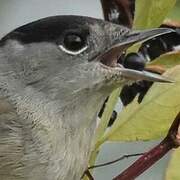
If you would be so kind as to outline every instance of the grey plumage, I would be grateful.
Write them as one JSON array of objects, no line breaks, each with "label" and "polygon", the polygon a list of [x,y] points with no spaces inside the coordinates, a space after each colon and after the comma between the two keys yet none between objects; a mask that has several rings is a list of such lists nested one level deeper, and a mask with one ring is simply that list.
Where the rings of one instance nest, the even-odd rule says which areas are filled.
[{"label": "grey plumage", "polygon": [[[123,49],[138,41],[158,34],[170,32],[171,31],[166,29],[147,34],[143,37],[142,33],[131,36],[130,30],[124,27],[87,17],[67,16],[58,16],[41,20],[22,27],[15,30],[3,38],[0,42],[0,180],[78,180],[81,176],[88,165],[88,161],[92,146],[92,140],[96,125],[96,117],[104,101],[112,90],[125,83],[128,77],[116,68],[110,67],[104,68],[104,64],[100,63],[99,57],[106,54],[106,59],[111,51],[116,55],[112,58],[115,58],[122,53]],[[68,54],[59,48],[65,32],[74,29],[78,29],[84,32],[88,48],[80,54],[74,55]],[[166,81],[161,76],[155,76],[155,80],[162,81]],[[142,79],[147,75],[141,73]],[[117,43],[121,43],[116,47]],[[138,79],[134,77],[131,79]]]}]

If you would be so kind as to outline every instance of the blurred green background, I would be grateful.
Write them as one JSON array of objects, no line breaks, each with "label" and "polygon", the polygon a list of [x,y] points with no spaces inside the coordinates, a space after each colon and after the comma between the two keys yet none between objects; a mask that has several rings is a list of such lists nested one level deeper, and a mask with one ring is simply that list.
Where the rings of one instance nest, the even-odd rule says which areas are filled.
[{"label": "blurred green background", "polygon": [[176,20],[180,20],[180,0],[177,0],[176,5],[170,13],[169,12],[168,18]]}]

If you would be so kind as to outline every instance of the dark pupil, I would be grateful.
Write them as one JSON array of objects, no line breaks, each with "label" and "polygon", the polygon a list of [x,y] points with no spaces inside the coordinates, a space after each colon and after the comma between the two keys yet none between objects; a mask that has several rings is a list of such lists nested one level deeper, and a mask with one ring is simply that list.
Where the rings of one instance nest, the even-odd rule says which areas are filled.
[{"label": "dark pupil", "polygon": [[73,51],[77,51],[83,48],[85,44],[84,40],[78,35],[72,34],[68,34],[70,35],[66,35],[64,39],[64,44],[66,49]]}]

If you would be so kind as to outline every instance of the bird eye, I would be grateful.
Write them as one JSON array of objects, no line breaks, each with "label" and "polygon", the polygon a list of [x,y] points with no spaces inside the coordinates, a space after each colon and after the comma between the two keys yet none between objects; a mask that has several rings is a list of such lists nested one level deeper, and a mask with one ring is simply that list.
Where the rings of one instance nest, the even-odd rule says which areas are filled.
[{"label": "bird eye", "polygon": [[76,55],[81,53],[87,49],[86,41],[79,35],[75,34],[71,34],[73,33],[69,34],[66,34],[63,41],[63,44],[59,45],[60,48],[67,53],[72,55]]}]

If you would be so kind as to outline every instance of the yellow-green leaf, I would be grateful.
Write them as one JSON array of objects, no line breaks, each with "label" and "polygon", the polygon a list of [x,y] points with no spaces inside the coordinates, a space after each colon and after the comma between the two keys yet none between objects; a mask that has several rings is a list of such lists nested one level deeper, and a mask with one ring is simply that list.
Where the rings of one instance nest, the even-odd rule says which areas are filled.
[{"label": "yellow-green leaf", "polygon": [[179,22],[180,17],[179,19],[180,15],[180,10],[179,9],[180,5],[180,1],[178,0],[176,2],[176,4],[173,9],[168,15],[167,18],[173,20],[178,20]]},{"label": "yellow-green leaf", "polygon": [[168,167],[166,172],[166,176],[165,179],[168,180],[180,180],[180,149],[176,149],[178,150],[174,150],[171,156],[170,163],[169,161]]},{"label": "yellow-green leaf", "polygon": [[144,29],[158,27],[161,25],[164,19],[175,4],[176,0],[137,0],[136,2],[136,6],[134,22],[134,28],[137,29]]},{"label": "yellow-green leaf", "polygon": [[161,55],[160,57],[150,63],[150,64],[155,65],[161,65],[166,68],[170,68],[176,65],[180,64],[180,51],[172,51],[172,52]]},{"label": "yellow-green leaf", "polygon": [[112,128],[101,140],[102,143],[107,140],[114,141],[126,141],[143,140],[147,140],[159,138],[166,134],[172,122],[177,114],[180,110],[180,65],[168,70],[165,75],[172,78],[177,82],[173,83],[158,83],[154,84],[145,97],[143,101],[140,105],[135,101],[126,107],[120,114],[118,118],[115,122]]},{"label": "yellow-green leaf", "polygon": [[108,125],[109,121],[109,119],[110,119],[114,108],[117,102],[120,92],[121,89],[119,88],[115,90],[114,90],[109,97],[107,102],[99,124],[95,134],[95,142],[97,142],[100,137],[103,136],[106,129]]}]

